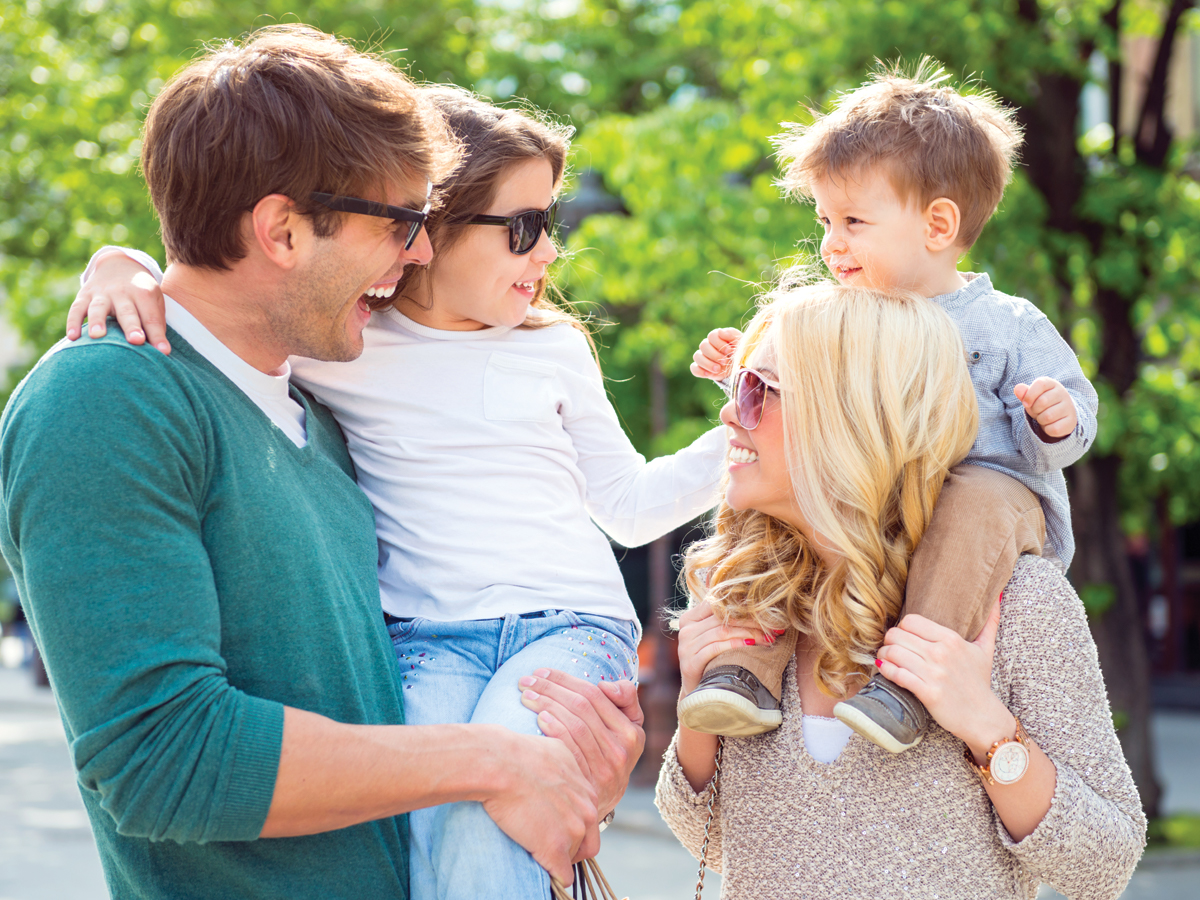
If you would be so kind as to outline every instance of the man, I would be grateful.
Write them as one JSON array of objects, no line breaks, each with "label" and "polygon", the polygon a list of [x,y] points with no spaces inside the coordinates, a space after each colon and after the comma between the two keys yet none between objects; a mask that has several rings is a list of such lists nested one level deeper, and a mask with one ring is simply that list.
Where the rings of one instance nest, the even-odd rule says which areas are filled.
[{"label": "man", "polygon": [[537,680],[562,742],[479,726],[404,727],[394,659],[380,615],[372,508],[357,486],[341,432],[326,409],[287,383],[289,354],[346,361],[361,353],[367,289],[396,282],[406,264],[426,264],[433,253],[421,226],[431,186],[455,164],[456,150],[440,119],[396,69],[308,27],[264,28],[242,47],[223,46],[184,69],[156,98],[145,124],[142,163],[171,264],[163,281],[172,354],[126,343],[122,334],[55,347],[17,390],[0,424],[0,545],[16,577],[54,688],[113,897],[404,897],[407,888],[404,811],[463,798],[481,801],[499,825],[564,882],[572,859],[596,852],[598,818],[615,804],[641,746],[640,713],[630,684],[603,693],[557,674]]}]

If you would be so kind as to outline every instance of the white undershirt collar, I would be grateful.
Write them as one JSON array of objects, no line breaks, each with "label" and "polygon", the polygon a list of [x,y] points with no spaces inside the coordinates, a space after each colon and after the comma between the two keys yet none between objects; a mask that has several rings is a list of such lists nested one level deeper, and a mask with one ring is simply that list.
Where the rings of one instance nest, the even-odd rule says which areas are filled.
[{"label": "white undershirt collar", "polygon": [[307,442],[304,407],[293,399],[289,391],[290,365],[286,360],[274,373],[264,373],[253,367],[216,338],[199,320],[180,304],[167,295],[165,299],[167,324],[247,395],[286,435],[297,447],[304,447]]}]

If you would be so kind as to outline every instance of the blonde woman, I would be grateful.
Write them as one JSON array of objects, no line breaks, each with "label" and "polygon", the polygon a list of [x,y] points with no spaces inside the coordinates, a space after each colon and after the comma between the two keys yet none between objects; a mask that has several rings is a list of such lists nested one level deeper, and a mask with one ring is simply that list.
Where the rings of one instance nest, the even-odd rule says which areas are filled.
[{"label": "blonde woman", "polygon": [[[731,898],[862,896],[1032,898],[1043,880],[1072,898],[1118,897],[1142,854],[1146,826],[1138,795],[1114,733],[1103,682],[1081,603],[1055,565],[1034,556],[1023,556],[983,631],[973,643],[919,615],[899,617],[910,557],[928,525],[944,479],[973,444],[978,415],[960,336],[946,313],[918,295],[819,284],[781,292],[757,314],[740,348],[733,400],[721,410],[731,445],[725,496],[708,539],[691,548],[685,565],[692,606],[680,619],[679,652],[684,692],[692,690],[716,654],[792,627],[800,634],[785,676],[780,729],[756,737],[725,739],[718,797],[709,828],[708,862],[724,875],[723,896]],[[854,694],[876,668],[924,702],[936,723],[926,740],[903,755],[888,754],[831,717],[836,701]],[[675,834],[697,856],[703,841],[719,739],[681,728],[664,759],[656,802]]]}]

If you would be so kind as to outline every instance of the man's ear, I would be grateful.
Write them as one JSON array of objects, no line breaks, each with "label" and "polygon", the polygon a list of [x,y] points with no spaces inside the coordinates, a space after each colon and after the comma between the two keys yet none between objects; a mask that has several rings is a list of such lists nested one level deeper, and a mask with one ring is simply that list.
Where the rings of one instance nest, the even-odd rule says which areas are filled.
[{"label": "man's ear", "polygon": [[952,199],[940,197],[928,203],[924,215],[926,248],[932,252],[938,252],[948,249],[957,243],[961,225],[961,216],[959,207]]},{"label": "man's ear", "polygon": [[282,269],[291,270],[301,261],[313,239],[311,224],[306,217],[301,215],[291,199],[281,194],[271,194],[260,199],[249,215],[248,223],[251,233],[248,238],[262,255]]}]

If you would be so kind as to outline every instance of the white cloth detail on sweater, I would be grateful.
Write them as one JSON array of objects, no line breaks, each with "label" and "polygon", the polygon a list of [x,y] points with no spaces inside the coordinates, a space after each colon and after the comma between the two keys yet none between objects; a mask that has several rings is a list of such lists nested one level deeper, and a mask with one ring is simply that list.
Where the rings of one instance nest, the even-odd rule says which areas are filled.
[{"label": "white cloth detail on sweater", "polygon": [[849,726],[837,719],[813,715],[802,715],[803,740],[807,751],[816,761],[826,764],[831,764],[838,758],[853,733]]}]

